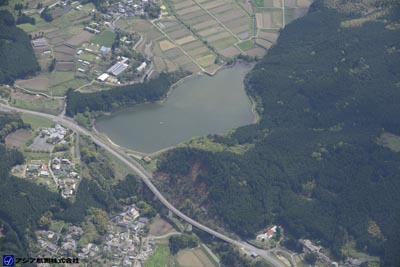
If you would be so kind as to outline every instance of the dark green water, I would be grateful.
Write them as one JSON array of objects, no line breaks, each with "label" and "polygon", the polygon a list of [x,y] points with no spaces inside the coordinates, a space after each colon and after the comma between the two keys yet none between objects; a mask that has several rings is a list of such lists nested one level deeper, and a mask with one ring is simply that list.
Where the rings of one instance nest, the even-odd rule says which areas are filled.
[{"label": "dark green water", "polygon": [[255,117],[252,111],[252,105],[244,90],[243,80],[246,73],[250,70],[252,66],[238,65],[219,72],[213,77],[205,76],[200,76],[189,79],[174,88],[164,103],[145,104],[122,110],[109,116],[98,119],[95,126],[97,130],[108,135],[111,140],[118,145],[138,151],[148,153],[154,152],[188,140],[196,136],[201,136],[209,134],[226,133],[233,128],[253,123]]}]

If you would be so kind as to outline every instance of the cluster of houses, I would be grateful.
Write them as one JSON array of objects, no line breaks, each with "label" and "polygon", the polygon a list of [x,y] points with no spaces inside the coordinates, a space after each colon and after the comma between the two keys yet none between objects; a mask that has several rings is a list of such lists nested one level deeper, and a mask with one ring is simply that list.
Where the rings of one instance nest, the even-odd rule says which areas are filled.
[{"label": "cluster of houses", "polygon": [[139,212],[134,204],[129,206],[121,213],[109,220],[107,233],[104,240],[99,244],[87,243],[80,247],[77,245],[85,234],[82,228],[74,225],[69,228],[65,234],[61,235],[50,230],[37,232],[38,240],[38,244],[41,249],[41,253],[49,254],[54,257],[68,256],[74,254],[78,251],[78,257],[83,262],[91,261],[93,259],[102,259],[110,261],[112,266],[122,266],[127,267],[140,265],[154,252],[155,246],[155,241],[140,237],[143,232],[143,228],[147,226],[150,221],[146,218],[140,217]]},{"label": "cluster of houses", "polygon": [[50,230],[42,231],[37,231],[37,242],[43,252],[45,252],[53,256],[57,255],[62,256],[68,256],[76,252],[78,246],[78,242],[84,233],[82,228],[74,225],[69,227],[68,231],[65,235],[61,235],[57,233]]},{"label": "cluster of houses", "polygon": [[272,227],[265,232],[261,234],[257,235],[256,239],[259,241],[264,242],[269,240],[276,234],[278,226],[277,227],[276,225]]},{"label": "cluster of houses", "polygon": [[56,254],[59,250],[59,246],[58,248],[57,243],[60,237],[60,235],[52,231],[48,230],[49,231],[38,231],[37,234],[38,245],[44,250],[51,254]]},{"label": "cluster of houses", "polygon": [[135,262],[138,261],[142,263],[154,252],[155,244],[153,240],[141,239],[140,237],[143,233],[143,228],[149,224],[149,220],[147,218],[141,217],[135,205],[134,204],[130,206],[123,212],[112,218],[109,226],[108,233],[103,249],[104,253],[111,255],[115,266],[122,266],[126,267],[135,266]]},{"label": "cluster of houses", "polygon": [[[41,162],[43,161],[40,160],[31,160],[26,166],[25,173],[24,177],[31,179],[35,177],[41,177],[46,178],[50,176],[47,165]],[[18,173],[23,171],[20,165],[19,165],[15,167],[15,172],[17,172]]]},{"label": "cluster of houses", "polygon": [[299,241],[303,246],[303,250],[306,252],[315,253],[320,261],[321,261],[329,266],[335,267],[339,267],[339,265],[338,263],[333,261],[326,255],[322,252],[322,247],[320,246],[314,245],[310,240],[304,239],[299,239]]},{"label": "cluster of houses", "polygon": [[75,167],[69,159],[56,157],[51,160],[51,168],[55,178],[58,187],[61,191],[62,197],[67,198],[73,196],[77,189],[77,185],[80,179],[79,173],[75,171]]},{"label": "cluster of houses", "polygon": [[114,3],[111,7],[108,8],[108,10],[107,14],[111,16],[125,16],[129,17],[136,16],[140,16],[145,15],[145,5],[151,3],[155,4],[159,1],[155,0],[121,0],[123,1],[118,1]]},{"label": "cluster of houses", "polygon": [[42,130],[40,136],[42,138],[47,138],[48,142],[48,143],[55,144],[56,144],[63,141],[65,142],[64,138],[65,138],[68,133],[66,128],[65,128],[58,124],[57,123],[54,127],[44,128]]}]

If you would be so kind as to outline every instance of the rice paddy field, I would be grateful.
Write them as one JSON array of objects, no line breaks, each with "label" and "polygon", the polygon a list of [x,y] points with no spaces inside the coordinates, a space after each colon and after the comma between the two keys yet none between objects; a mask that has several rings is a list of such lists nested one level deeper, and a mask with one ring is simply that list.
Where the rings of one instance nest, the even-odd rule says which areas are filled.
[{"label": "rice paddy field", "polygon": [[240,54],[262,57],[265,53],[277,40],[279,30],[292,20],[304,14],[312,0],[258,0],[252,1],[236,0],[167,0],[163,2],[167,7],[169,14],[151,22],[148,21],[137,23],[138,19],[133,20],[125,19],[118,21],[122,26],[138,32],[144,36],[144,44],[139,48],[147,55],[151,54],[157,71],[173,71],[180,68],[194,72],[203,71],[212,74],[219,69],[223,62]]},{"label": "rice paddy field", "polygon": [[[202,72],[213,74],[224,65],[227,60],[234,58],[240,54],[258,57],[262,57],[266,52],[277,40],[279,30],[292,20],[304,14],[313,0],[164,0],[163,4],[167,13],[155,20],[147,20],[136,17],[122,17],[116,21],[116,28],[127,32],[140,34],[141,39],[134,49],[152,60],[155,68],[155,73],[175,71],[181,69],[195,73]],[[80,9],[60,7],[56,7],[52,12],[54,20],[48,23],[41,19],[36,10],[30,15],[36,18],[36,25],[22,24],[18,26],[33,36],[45,37],[50,45],[34,49],[42,70],[39,76],[26,80],[17,81],[17,85],[26,89],[56,96],[63,96],[69,88],[80,88],[88,84],[97,77],[96,75],[108,67],[95,53],[83,53],[78,56],[76,50],[88,48],[97,52],[101,46],[110,47],[115,37],[115,33],[110,29],[103,29],[98,35],[83,30],[92,20],[93,4],[86,4]],[[55,70],[51,74],[47,70],[54,56],[56,60]],[[81,64],[84,61],[89,62],[91,66]],[[45,3],[51,4],[55,1],[49,0]],[[17,2],[21,0],[9,0]]]}]

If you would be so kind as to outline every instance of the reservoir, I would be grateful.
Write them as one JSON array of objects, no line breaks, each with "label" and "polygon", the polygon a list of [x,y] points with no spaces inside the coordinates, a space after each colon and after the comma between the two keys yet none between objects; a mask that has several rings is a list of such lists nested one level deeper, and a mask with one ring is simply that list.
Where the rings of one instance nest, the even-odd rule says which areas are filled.
[{"label": "reservoir", "polygon": [[116,112],[111,115],[97,119],[95,126],[98,131],[106,134],[116,144],[139,152],[150,153],[173,146],[197,136],[202,136],[210,134],[223,134],[234,128],[253,123],[256,117],[252,112],[252,104],[245,92],[243,81],[246,74],[252,66],[237,63],[236,66],[219,71],[214,77],[203,75],[190,78],[176,86],[169,94],[166,100],[161,103],[151,103],[139,105]]}]

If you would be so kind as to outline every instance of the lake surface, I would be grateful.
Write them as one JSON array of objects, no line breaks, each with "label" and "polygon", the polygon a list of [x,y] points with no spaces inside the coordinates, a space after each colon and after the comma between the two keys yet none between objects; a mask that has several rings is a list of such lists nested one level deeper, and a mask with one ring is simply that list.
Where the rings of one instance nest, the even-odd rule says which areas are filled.
[{"label": "lake surface", "polygon": [[226,133],[233,128],[253,123],[255,117],[252,111],[252,104],[245,92],[243,82],[244,76],[252,67],[237,63],[234,67],[223,70],[212,77],[203,75],[188,79],[172,90],[165,102],[144,104],[122,110],[97,120],[95,126],[97,130],[108,135],[113,142],[121,146],[145,153],[149,153],[173,146],[197,136]]}]

